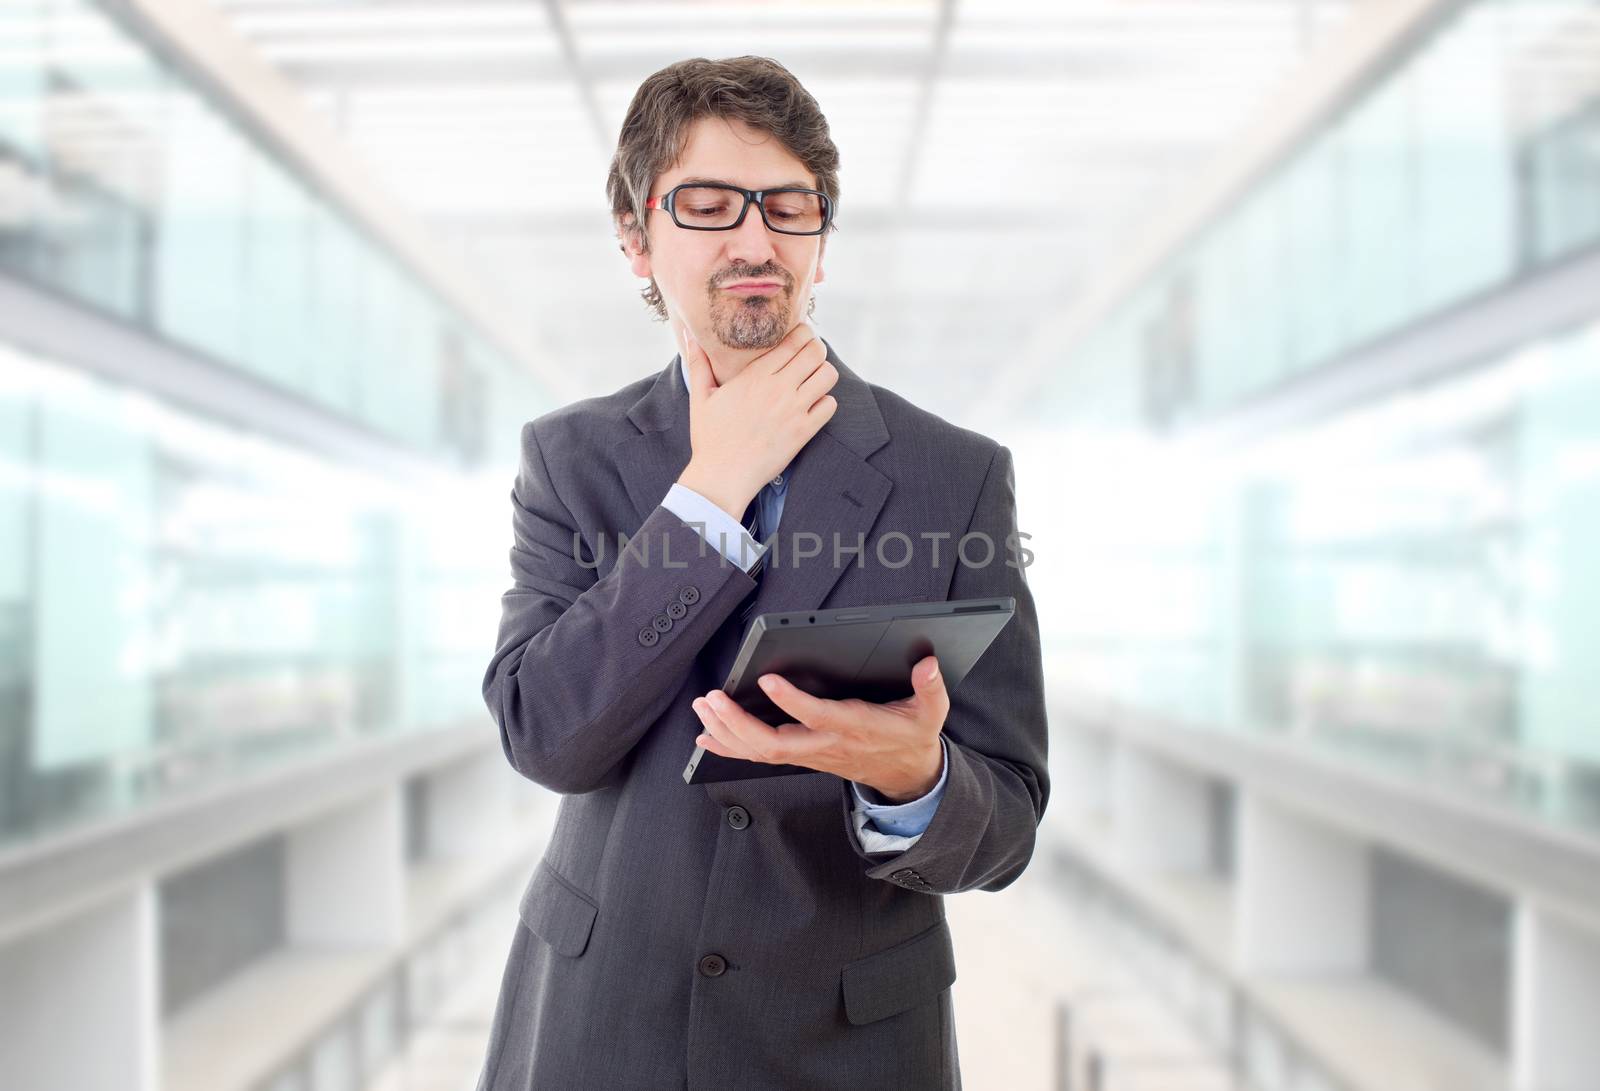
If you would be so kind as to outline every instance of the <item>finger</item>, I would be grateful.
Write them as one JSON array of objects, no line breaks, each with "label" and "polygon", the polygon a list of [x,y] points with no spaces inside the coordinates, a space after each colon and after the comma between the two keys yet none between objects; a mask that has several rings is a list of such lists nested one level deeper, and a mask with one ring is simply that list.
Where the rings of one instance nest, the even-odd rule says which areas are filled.
[{"label": "finger", "polygon": [[706,696],[712,711],[736,743],[755,760],[766,763],[781,764],[789,760],[790,743],[771,727],[744,710],[719,690],[713,690]]},{"label": "finger", "polygon": [[779,725],[773,729],[779,736],[789,763],[801,765],[823,771],[832,771],[813,761],[815,757],[831,743],[829,737],[800,723],[788,723]]},{"label": "finger", "polygon": [[835,414],[838,405],[837,400],[832,394],[825,394],[808,408],[806,416],[815,428],[820,428]]},{"label": "finger", "polygon": [[809,406],[813,404],[824,394],[831,390],[838,380],[839,374],[837,368],[830,362],[825,359],[798,387],[798,394],[804,405]]},{"label": "finger", "polygon": [[724,758],[738,758],[738,755],[728,752],[725,747],[707,732],[703,731],[695,740],[696,745],[708,752]]},{"label": "finger", "polygon": [[775,374],[789,364],[802,349],[816,337],[815,332],[808,323],[802,322],[794,327],[779,343],[752,362],[765,374]]},{"label": "finger", "polygon": [[778,674],[765,674],[758,679],[758,683],[771,701],[796,721],[813,730],[824,730],[828,722],[831,702],[807,693]]},{"label": "finger", "polygon": [[949,712],[950,700],[936,656],[930,654],[917,662],[912,669],[911,681],[918,706],[928,715],[929,719],[942,726]]},{"label": "finger", "polygon": [[689,387],[692,400],[700,400],[710,391],[719,388],[707,355],[687,328],[687,325],[680,328],[680,343],[689,378]]},{"label": "finger", "polygon": [[700,738],[708,738],[712,745],[697,741],[697,745],[702,745],[720,756],[748,760],[756,760],[729,730],[724,722],[711,707],[706,698],[699,698],[694,701],[692,706],[699,717],[705,730]]},{"label": "finger", "polygon": [[813,335],[809,340],[805,341],[775,373],[780,373],[792,386],[797,387],[817,369],[826,360],[827,348],[820,338]]}]

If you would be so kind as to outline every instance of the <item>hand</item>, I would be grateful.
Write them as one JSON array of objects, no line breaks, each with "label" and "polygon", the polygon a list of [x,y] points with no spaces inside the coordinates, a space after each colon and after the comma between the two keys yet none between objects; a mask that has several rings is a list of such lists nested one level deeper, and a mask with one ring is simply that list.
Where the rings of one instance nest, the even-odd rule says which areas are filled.
[{"label": "hand", "polygon": [[911,677],[914,693],[908,698],[881,704],[854,699],[830,700],[808,694],[776,674],[765,674],[758,680],[767,696],[797,722],[771,727],[741,708],[719,689],[695,700],[693,705],[705,728],[695,743],[720,756],[772,764],[794,764],[832,774],[874,788],[895,804],[925,796],[938,781],[943,756],[939,736],[951,705],[934,655],[928,655],[913,666]]},{"label": "hand", "polygon": [[838,379],[838,370],[826,360],[826,347],[809,326],[801,322],[775,346],[749,362],[729,383],[718,385],[707,354],[684,326],[681,335],[690,388],[691,460],[677,481],[695,490],[738,520],[764,483],[781,471],[834,414],[838,403],[828,392]]}]

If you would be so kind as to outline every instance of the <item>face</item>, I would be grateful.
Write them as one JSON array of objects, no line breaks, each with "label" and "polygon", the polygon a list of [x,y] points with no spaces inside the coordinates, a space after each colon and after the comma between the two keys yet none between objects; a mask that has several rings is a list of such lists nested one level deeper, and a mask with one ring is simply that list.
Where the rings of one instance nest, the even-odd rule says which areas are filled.
[{"label": "face", "polygon": [[[822,256],[824,236],[791,236],[769,230],[753,204],[739,227],[722,232],[680,229],[665,210],[647,211],[648,254],[628,246],[630,264],[637,277],[654,277],[671,318],[686,324],[702,346],[760,350],[773,346],[800,321],[813,284],[823,281]],[[658,178],[650,195],[658,197],[687,180],[719,181],[753,190],[790,185],[816,188],[815,178],[777,138],[738,121],[707,117],[692,122],[681,159]],[[731,285],[748,279],[770,282],[753,289],[736,289]]]}]

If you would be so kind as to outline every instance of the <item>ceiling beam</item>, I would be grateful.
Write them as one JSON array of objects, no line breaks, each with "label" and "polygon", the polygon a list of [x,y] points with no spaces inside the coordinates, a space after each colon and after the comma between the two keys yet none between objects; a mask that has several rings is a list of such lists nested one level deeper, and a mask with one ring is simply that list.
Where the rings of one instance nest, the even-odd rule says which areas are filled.
[{"label": "ceiling beam", "polygon": [[587,72],[565,14],[563,0],[545,0],[545,7],[550,19],[552,30],[557,39],[577,90],[578,96],[600,149],[605,151],[611,139],[599,104],[594,81]]},{"label": "ceiling beam", "polygon": [[[567,82],[571,74],[556,68],[531,66],[528,59],[512,56],[429,56],[421,45],[417,55],[388,58],[354,57],[345,60],[274,58],[274,62],[290,79],[307,86],[435,86],[447,84],[547,84]],[[942,61],[941,76],[947,79],[1013,83],[1043,80],[1133,80],[1148,74],[1171,75],[1171,64],[1158,58],[1113,57],[1100,50],[1084,51],[1065,49],[1028,54],[1014,49],[964,49]],[[926,65],[926,57],[901,49],[846,51],[785,50],[784,64],[808,80],[876,78],[890,81],[910,79]],[[592,87],[608,84],[635,85],[645,76],[679,57],[653,49],[647,52],[589,54],[584,60],[584,78]],[[1250,58],[1240,56],[1239,64],[1249,64]]]},{"label": "ceiling beam", "polygon": [[1258,111],[1226,154],[1210,163],[1175,200],[1141,225],[1139,233],[1123,246],[1089,290],[1041,317],[1026,347],[997,376],[989,399],[975,410],[980,417],[997,416],[1036,397],[1046,379],[1070,361],[1074,353],[1115,313],[1116,308],[1159,274],[1182,248],[1215,224],[1341,110],[1360,99],[1392,64],[1459,8],[1455,0],[1386,0],[1359,4],[1330,44],[1303,64],[1294,81]]},{"label": "ceiling beam", "polygon": [[[927,56],[919,74],[916,93],[902,157],[891,193],[891,201],[881,231],[887,235],[887,243],[880,261],[885,271],[893,269],[905,227],[907,209],[926,137],[934,92],[946,59],[957,0],[941,0]],[[877,279],[870,293],[865,315],[863,335],[864,346],[877,355],[885,327],[881,320],[890,278],[885,276]]]}]

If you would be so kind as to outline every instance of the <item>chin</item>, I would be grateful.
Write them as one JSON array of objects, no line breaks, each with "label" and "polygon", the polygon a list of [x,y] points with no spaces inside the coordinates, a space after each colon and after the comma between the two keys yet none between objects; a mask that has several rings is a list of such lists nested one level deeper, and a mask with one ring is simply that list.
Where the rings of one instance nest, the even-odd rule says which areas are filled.
[{"label": "chin", "polygon": [[753,297],[730,308],[714,308],[710,318],[717,340],[725,347],[738,350],[771,348],[782,340],[792,327],[790,319],[792,312],[786,301],[779,303],[771,303],[760,297]]}]

